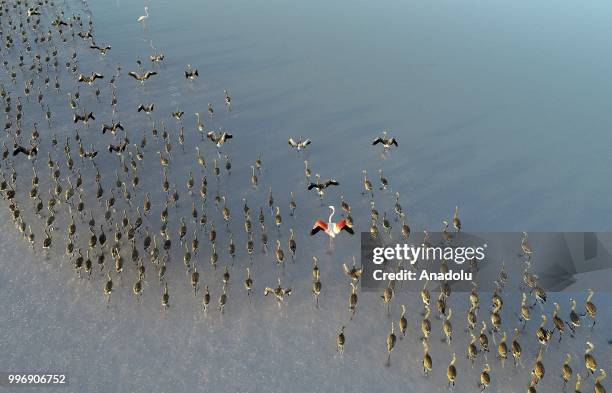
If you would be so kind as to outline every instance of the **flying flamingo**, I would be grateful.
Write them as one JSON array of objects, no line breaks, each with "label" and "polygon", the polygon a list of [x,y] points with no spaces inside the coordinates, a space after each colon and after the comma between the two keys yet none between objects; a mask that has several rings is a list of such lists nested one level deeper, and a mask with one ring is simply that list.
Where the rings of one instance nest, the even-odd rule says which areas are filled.
[{"label": "flying flamingo", "polygon": [[317,233],[322,230],[330,237],[330,242],[332,238],[333,238],[343,230],[344,230],[353,236],[354,232],[353,229],[347,225],[345,218],[336,223],[332,222],[332,218],[335,213],[335,209],[334,206],[329,206],[331,213],[327,223],[322,220],[317,220],[314,225],[310,233],[311,235],[315,235]]}]

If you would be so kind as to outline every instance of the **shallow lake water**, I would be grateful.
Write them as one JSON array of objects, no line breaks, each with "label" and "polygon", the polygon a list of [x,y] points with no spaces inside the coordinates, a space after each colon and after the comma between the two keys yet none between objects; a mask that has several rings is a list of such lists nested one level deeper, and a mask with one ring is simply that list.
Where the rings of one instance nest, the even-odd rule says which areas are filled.
[{"label": "shallow lake water", "polygon": [[[524,363],[515,368],[510,358],[503,365],[492,353],[472,365],[464,356],[469,337],[463,330],[468,303],[464,295],[451,296],[456,334],[451,347],[440,341],[442,321],[435,319],[430,348],[435,367],[429,378],[421,375],[420,298],[398,291],[389,318],[378,294],[359,292],[359,308],[352,321],[348,307],[349,285],[341,266],[359,253],[359,236],[340,235],[329,249],[327,238],[308,236],[315,219],[328,219],[330,203],[339,211],[341,195],[351,205],[356,231],[368,231],[371,197],[361,194],[364,168],[375,187],[374,200],[381,215],[386,212],[398,238],[400,222],[393,221],[396,192],[413,231],[437,231],[458,205],[464,229],[470,231],[609,231],[611,183],[606,181],[612,158],[608,151],[612,54],[607,50],[610,5],[600,0],[584,6],[565,1],[554,5],[539,3],[352,1],[298,3],[200,0],[155,1],[89,1],[96,43],[113,46],[105,57],[90,49],[81,38],[58,46],[61,59],[78,52],[79,72],[104,74],[99,101],[94,95],[95,88],[81,84],[79,105],[97,116],[89,126],[77,125],[85,148],[99,151],[96,162],[107,199],[117,176],[129,183],[118,156],[106,152],[106,145],[118,143],[124,134],[101,134],[101,124],[119,119],[129,133],[131,157],[145,135],[144,160],[137,163],[140,186],[130,189],[133,205],[128,205],[117,190],[116,222],[126,213],[132,221],[147,192],[154,203],[142,226],[159,237],[160,213],[164,208],[163,173],[156,151],[165,151],[162,139],[151,136],[154,126],[161,134],[164,121],[173,147],[167,178],[180,195],[178,205],[171,204],[168,225],[173,247],[168,262],[169,310],[161,311],[162,284],[157,279],[157,266],[148,263],[142,299],[138,303],[131,294],[137,272],[124,245],[125,268],[107,304],[102,291],[106,277],[95,263],[91,279],[78,277],[65,254],[66,205],[59,207],[52,251],[31,250],[8,219],[0,232],[0,279],[1,371],[57,370],[69,374],[69,386],[56,391],[145,392],[208,391],[225,392],[294,391],[447,391],[446,368],[454,351],[458,359],[457,392],[474,391],[484,362],[492,363],[492,392],[525,392],[537,350],[538,306],[523,337]],[[81,168],[86,204],[100,226],[105,211],[95,198],[94,166],[76,155],[75,126],[65,93],[77,91],[73,75],[60,67],[61,95],[50,88],[43,94],[53,116],[50,128],[34,96],[23,100],[25,141],[37,121],[41,133],[40,154],[35,163],[44,193],[51,185],[46,152],[62,163],[62,185],[67,188],[63,146],[69,136],[76,167]],[[574,354],[573,368],[584,374],[582,357],[587,339],[595,343],[599,366],[609,369],[612,358],[606,325],[612,322],[609,293],[597,293],[594,300],[601,310],[593,333],[586,326],[573,338],[553,339],[545,355],[548,373],[537,391],[558,392],[564,386],[559,373],[566,351]],[[207,230],[197,230],[201,245],[196,256],[201,286],[210,285],[212,307],[207,313],[201,311],[202,287],[195,298],[182,260],[184,251],[177,234],[181,216],[188,222],[187,241],[193,240],[192,203],[200,210],[199,184],[203,175],[208,179]],[[44,237],[27,197],[33,164],[20,155],[12,160],[18,174],[18,200],[39,241]],[[408,337],[399,340],[387,368],[385,339],[392,319],[397,324],[403,303],[408,307]],[[341,186],[328,188],[322,201],[305,187],[304,160],[322,179],[335,178]],[[230,131],[234,136],[220,152],[195,129],[197,111],[208,129]],[[509,338],[516,327],[520,293],[508,291],[502,316]],[[261,293],[279,278],[294,291],[283,308]],[[255,247],[253,258],[247,254],[243,215],[243,197],[251,208]],[[312,256],[318,257],[323,288],[318,309],[311,294]],[[14,100],[23,94],[23,80],[37,77],[32,72],[20,75],[15,85],[4,70],[0,80]],[[569,312],[569,296],[575,296],[582,308],[585,293],[552,294],[544,309],[551,315],[553,299],[560,302],[563,316]],[[142,85],[128,76],[139,59],[158,74]],[[386,153],[370,144],[385,129],[400,145]],[[226,265],[231,274],[225,313],[216,310]],[[109,80],[119,64],[123,70],[117,81],[118,112],[113,116]],[[217,231],[218,267],[213,270],[208,235],[212,221]],[[264,212],[270,250],[262,253],[258,216],[260,205]],[[284,222],[277,231],[267,200],[270,186]],[[214,201],[215,195],[225,196],[232,216],[227,227]],[[80,248],[87,249],[89,212],[79,222]],[[347,341],[344,356],[336,354],[335,336],[345,324]],[[260,154],[263,164],[257,188],[251,187],[251,167]],[[287,146],[288,137],[313,139],[301,153]],[[243,287],[247,266],[251,266],[255,289],[249,299]],[[58,5],[87,19],[80,2],[69,0]],[[286,254],[284,267],[276,266],[274,252],[277,238]],[[294,263],[286,244],[293,228],[298,247]],[[190,82],[182,75],[189,64],[199,70],[199,78]],[[195,145],[203,152],[208,167],[203,171],[196,162]],[[151,117],[136,111],[137,105],[156,103]],[[227,253],[230,231],[237,248],[235,261]],[[152,66],[147,57],[162,51],[166,60]],[[195,183],[193,196],[184,188],[191,170]],[[231,112],[224,107],[224,88],[232,94]],[[290,216],[288,204],[293,191],[297,205],[295,216]],[[387,190],[379,190],[381,168],[390,185]],[[149,17],[144,24],[135,21],[149,6]],[[222,174],[217,180],[212,170],[215,158]],[[185,112],[180,122],[169,115],[179,109]],[[214,119],[207,118],[207,103],[214,105]],[[14,63],[19,52],[1,52]],[[179,128],[184,127],[185,144],[178,143]],[[231,158],[231,174],[225,170],[225,154]],[[608,272],[583,278],[601,281]],[[51,148],[52,134],[58,135],[58,147]],[[482,293],[485,311],[491,294]],[[115,226],[104,224],[109,239]],[[592,389],[592,376],[582,387]]]}]

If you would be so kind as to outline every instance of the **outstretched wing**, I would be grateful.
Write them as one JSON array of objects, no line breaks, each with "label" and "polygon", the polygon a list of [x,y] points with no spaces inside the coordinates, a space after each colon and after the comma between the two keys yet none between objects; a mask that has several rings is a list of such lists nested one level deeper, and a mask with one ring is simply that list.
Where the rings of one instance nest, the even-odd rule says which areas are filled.
[{"label": "outstretched wing", "polygon": [[289,138],[288,143],[291,146],[295,148],[296,146],[297,148],[297,143],[292,139],[294,138]]},{"label": "outstretched wing", "polygon": [[398,144],[395,138],[394,139],[393,137],[392,142],[391,144],[396,146],[397,148]]},{"label": "outstretched wing", "polygon": [[134,79],[139,80],[140,80],[140,76],[135,72],[129,72],[128,75],[132,76]]},{"label": "outstretched wing", "polygon": [[13,156],[15,156],[20,153],[22,153],[27,154],[27,150],[23,147],[22,146],[18,146],[13,152]]},{"label": "outstretched wing", "polygon": [[379,136],[379,138],[375,139],[372,144],[373,145],[377,145],[377,144],[382,142],[382,140]]},{"label": "outstretched wing", "polygon": [[326,187],[329,187],[331,185],[337,186],[339,185],[339,181],[338,183],[337,181],[333,179],[329,179],[325,184]]},{"label": "outstretched wing", "polygon": [[353,229],[348,226],[345,219],[342,220],[335,224],[336,228],[335,228],[337,233],[338,233],[343,230],[344,230],[350,234],[353,235],[354,233]]},{"label": "outstretched wing", "polygon": [[304,147],[308,146],[311,142],[311,140],[309,139],[305,139],[307,140],[303,141],[303,145]]},{"label": "outstretched wing", "polygon": [[317,220],[314,225],[310,233],[312,237],[312,235],[314,235],[320,231],[323,230],[324,232],[327,231],[328,227],[327,223],[321,220]]}]

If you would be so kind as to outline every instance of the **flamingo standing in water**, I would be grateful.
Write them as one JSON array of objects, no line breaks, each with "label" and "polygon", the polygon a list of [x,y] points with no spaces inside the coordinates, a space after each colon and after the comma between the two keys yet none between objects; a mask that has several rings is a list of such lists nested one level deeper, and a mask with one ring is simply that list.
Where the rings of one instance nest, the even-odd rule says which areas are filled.
[{"label": "flamingo standing in water", "polygon": [[144,7],[145,15],[140,16],[137,20],[139,22],[144,22],[148,19],[149,15],[148,10],[148,6],[146,6]]},{"label": "flamingo standing in water", "polygon": [[346,220],[344,219],[336,223],[332,222],[332,218],[335,213],[335,206],[329,206],[331,213],[329,217],[328,222],[321,220],[317,220],[314,225],[310,233],[312,235],[314,235],[320,231],[324,231],[330,238],[330,243],[332,238],[333,238],[343,230],[344,230],[353,236],[354,232],[352,228],[348,226]]}]

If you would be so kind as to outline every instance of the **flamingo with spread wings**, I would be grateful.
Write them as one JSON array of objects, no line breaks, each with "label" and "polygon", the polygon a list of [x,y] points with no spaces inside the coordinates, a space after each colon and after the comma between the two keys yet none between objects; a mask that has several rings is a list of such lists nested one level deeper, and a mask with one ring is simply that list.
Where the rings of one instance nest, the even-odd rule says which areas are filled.
[{"label": "flamingo with spread wings", "polygon": [[329,217],[328,222],[321,220],[317,220],[314,225],[310,233],[312,235],[314,235],[320,231],[322,231],[332,238],[333,238],[343,230],[344,230],[353,236],[354,232],[352,228],[348,226],[346,220],[344,219],[336,223],[332,222],[332,218],[335,213],[335,209],[334,206],[329,206],[332,212]]}]

